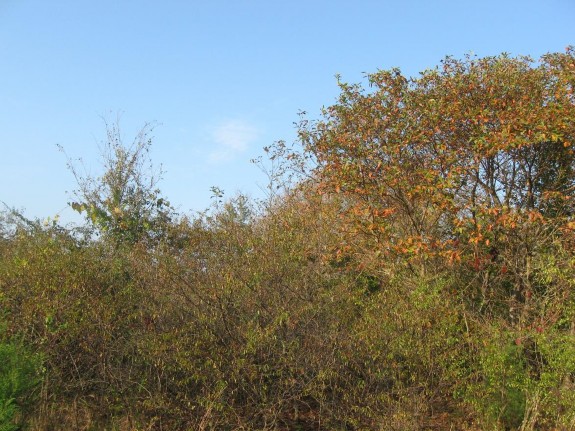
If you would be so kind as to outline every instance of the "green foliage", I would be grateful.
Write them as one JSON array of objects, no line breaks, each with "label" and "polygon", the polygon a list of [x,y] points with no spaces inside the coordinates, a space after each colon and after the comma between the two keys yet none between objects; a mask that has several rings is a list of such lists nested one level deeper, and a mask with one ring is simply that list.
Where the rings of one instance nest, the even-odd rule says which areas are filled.
[{"label": "green foliage", "polygon": [[490,428],[496,428],[500,425],[508,429],[518,429],[522,423],[526,406],[526,399],[528,379],[525,358],[519,340],[513,340],[508,332],[501,333],[497,328],[493,328],[493,332],[485,337],[485,343],[479,347],[476,369],[480,377],[476,382],[472,380],[465,395],[466,400],[479,410],[483,416],[484,426]]},{"label": "green foliage", "polygon": [[0,431],[14,431],[20,429],[20,425],[22,421],[22,407],[26,406],[30,401],[32,392],[38,385],[41,381],[41,368],[42,362],[40,356],[32,353],[19,343],[7,340],[3,335],[0,339]]}]

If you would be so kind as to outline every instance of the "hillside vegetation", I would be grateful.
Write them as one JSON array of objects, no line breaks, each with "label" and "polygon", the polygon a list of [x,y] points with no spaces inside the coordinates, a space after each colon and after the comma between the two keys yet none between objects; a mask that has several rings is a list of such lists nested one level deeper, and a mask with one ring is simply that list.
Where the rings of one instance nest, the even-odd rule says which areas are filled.
[{"label": "hillside vegetation", "polygon": [[6,210],[0,220],[0,430],[574,430],[575,421],[575,50],[547,55],[539,61],[507,57],[446,59],[436,68],[409,79],[396,69],[367,75],[368,87],[340,82],[340,98],[315,121],[302,117],[295,146],[277,143],[266,150],[273,163],[268,198],[257,202],[240,195],[222,202],[217,192],[215,207],[195,216],[179,216],[157,188],[159,176],[147,159],[151,128],[146,125],[130,146],[123,143],[117,125],[108,125],[103,157],[105,169],[100,177],[83,177],[73,163],[69,166],[79,183],[72,207],[86,216],[86,227],[64,228],[55,221],[32,221]]}]

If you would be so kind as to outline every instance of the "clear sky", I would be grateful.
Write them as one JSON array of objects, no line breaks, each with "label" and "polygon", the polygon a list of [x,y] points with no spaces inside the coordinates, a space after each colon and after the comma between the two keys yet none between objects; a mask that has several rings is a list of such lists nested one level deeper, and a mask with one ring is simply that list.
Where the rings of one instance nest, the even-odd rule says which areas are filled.
[{"label": "clear sky", "polygon": [[0,0],[0,200],[35,219],[60,215],[63,221],[75,220],[73,211],[66,206],[76,182],[66,167],[66,157],[56,149],[59,143],[73,159],[81,156],[92,173],[99,173],[98,144],[106,136],[102,116],[113,121],[121,111],[121,126],[126,142],[130,142],[144,123],[157,121],[151,158],[166,171],[160,187],[164,195],[182,212],[203,210],[210,204],[211,186],[219,186],[231,197],[239,190],[258,198],[267,180],[249,160],[263,154],[262,148],[278,140],[294,141],[298,110],[306,110],[310,118],[318,118],[321,107],[332,104],[339,93],[334,75],[339,73],[346,82],[360,82],[365,73],[398,66],[408,76],[437,65],[446,54],[460,58],[471,52],[479,56],[496,55],[502,52],[538,57],[547,52],[563,51],[567,45],[575,44],[575,0],[406,0],[354,1],[292,0],[156,0]]}]

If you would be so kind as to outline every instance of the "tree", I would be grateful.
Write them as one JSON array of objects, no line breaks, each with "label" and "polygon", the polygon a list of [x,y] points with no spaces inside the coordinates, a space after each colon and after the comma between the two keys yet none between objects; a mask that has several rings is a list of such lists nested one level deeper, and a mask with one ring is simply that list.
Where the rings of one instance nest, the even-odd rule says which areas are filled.
[{"label": "tree", "polygon": [[[502,394],[495,415],[504,427],[532,429],[564,407],[553,406],[546,394],[571,390],[573,368],[563,366],[566,355],[548,347],[556,340],[574,340],[572,264],[574,260],[575,172],[575,49],[570,47],[563,53],[545,55],[537,63],[528,57],[446,58],[439,67],[409,78],[396,69],[367,75],[370,89],[340,82],[341,94],[337,103],[325,109],[320,121],[300,123],[299,136],[305,153],[316,160],[314,173],[320,193],[339,199],[344,243],[364,244],[363,252],[377,258],[360,257],[374,274],[393,274],[388,278],[407,286],[411,277],[427,286],[434,280],[448,279],[440,292],[444,299],[462,307],[460,319],[472,353],[454,385],[469,391]],[[520,364],[506,383],[495,377],[511,361]],[[501,420],[512,396],[516,398],[517,412]],[[485,342],[482,333],[494,334]],[[403,265],[407,270],[399,274],[397,267]],[[491,386],[495,380],[501,387]]]},{"label": "tree", "polygon": [[575,101],[574,97],[575,51],[570,47],[565,54],[548,54],[536,65],[528,57],[512,58],[505,55],[480,59],[468,57],[463,62],[447,57],[440,68],[425,71],[417,78],[405,78],[398,69],[367,75],[372,91],[366,91],[362,86],[340,83],[341,93],[338,103],[324,110],[324,118],[320,121],[302,123],[299,134],[306,151],[317,160],[316,173],[322,191],[344,195],[349,203],[344,211],[355,219],[356,229],[376,234],[383,251],[393,254],[454,253],[451,257],[461,259],[460,240],[476,242],[488,240],[494,224],[517,223],[516,217],[566,223],[572,217],[575,186]]},{"label": "tree", "polygon": [[123,142],[118,121],[111,125],[106,123],[106,139],[101,149],[104,172],[100,177],[82,174],[76,166],[69,161],[68,165],[75,177],[79,188],[73,193],[77,200],[70,203],[72,209],[85,214],[87,219],[102,235],[118,244],[123,243],[131,244],[144,240],[156,240],[161,238],[170,222],[174,212],[168,201],[162,197],[157,186],[162,174],[161,170],[155,171],[148,155],[152,142],[150,135],[153,130],[153,125],[147,124],[139,131],[131,145],[126,146]]}]

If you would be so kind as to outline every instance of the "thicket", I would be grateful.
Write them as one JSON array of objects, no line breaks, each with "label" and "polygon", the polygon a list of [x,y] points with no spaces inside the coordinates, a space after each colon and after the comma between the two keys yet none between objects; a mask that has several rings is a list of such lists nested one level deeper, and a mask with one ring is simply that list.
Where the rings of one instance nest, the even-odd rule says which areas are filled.
[{"label": "thicket", "polygon": [[[196,216],[178,216],[156,187],[158,176],[147,160],[151,129],[146,126],[129,147],[123,144],[117,125],[108,128],[102,177],[85,177],[71,165],[80,186],[71,205],[86,216],[86,227],[72,228],[29,220],[7,211],[0,222],[0,429],[60,430],[443,430],[570,430],[575,428],[575,229],[574,212],[575,178],[575,52],[569,48],[566,53],[545,55],[537,64],[528,58],[446,59],[439,67],[414,78],[403,77],[398,69],[368,75],[369,88],[341,83],[341,98],[316,121],[301,120],[298,146],[290,148],[280,142],[267,151],[280,170],[271,172],[270,198],[258,203],[240,195]],[[291,175],[297,181],[280,183]]]}]

